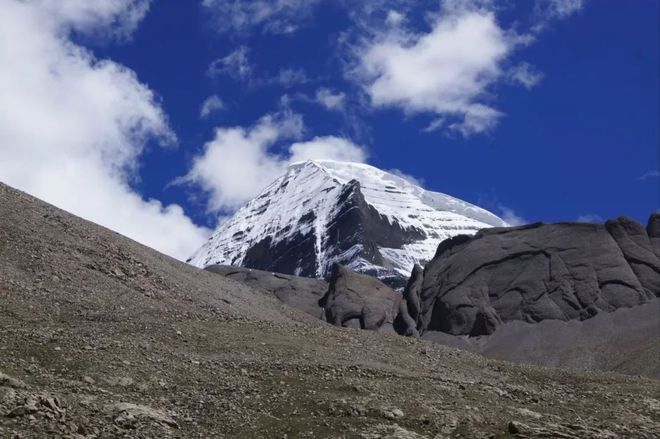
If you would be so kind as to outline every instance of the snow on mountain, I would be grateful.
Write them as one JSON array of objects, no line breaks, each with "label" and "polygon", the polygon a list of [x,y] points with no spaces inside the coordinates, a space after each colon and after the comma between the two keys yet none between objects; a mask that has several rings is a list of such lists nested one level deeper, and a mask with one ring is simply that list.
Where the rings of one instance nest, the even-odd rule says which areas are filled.
[{"label": "snow on mountain", "polygon": [[373,274],[397,286],[406,279],[415,263],[423,264],[433,257],[439,243],[447,238],[461,234],[473,234],[482,228],[507,225],[504,221],[484,209],[445,194],[428,191],[400,177],[365,164],[320,160],[293,163],[284,174],[243,207],[230,219],[222,223],[210,238],[189,260],[192,265],[203,267],[213,264],[244,266],[305,276],[324,277],[334,261],[339,262],[357,271]]}]

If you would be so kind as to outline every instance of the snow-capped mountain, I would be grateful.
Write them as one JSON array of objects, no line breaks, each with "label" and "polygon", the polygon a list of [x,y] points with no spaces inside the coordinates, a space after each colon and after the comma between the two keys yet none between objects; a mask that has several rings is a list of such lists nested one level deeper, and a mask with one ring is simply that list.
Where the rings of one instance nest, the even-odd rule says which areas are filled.
[{"label": "snow-capped mountain", "polygon": [[396,287],[402,287],[415,263],[423,264],[432,258],[440,242],[447,238],[461,234],[473,234],[482,228],[507,225],[504,221],[484,209],[445,194],[428,191],[400,177],[365,164],[316,160],[292,164],[284,174],[243,207],[230,219],[222,223],[210,238],[187,262],[201,268],[213,264],[234,265],[311,277],[325,277],[333,263],[339,262],[357,271],[371,274]]}]

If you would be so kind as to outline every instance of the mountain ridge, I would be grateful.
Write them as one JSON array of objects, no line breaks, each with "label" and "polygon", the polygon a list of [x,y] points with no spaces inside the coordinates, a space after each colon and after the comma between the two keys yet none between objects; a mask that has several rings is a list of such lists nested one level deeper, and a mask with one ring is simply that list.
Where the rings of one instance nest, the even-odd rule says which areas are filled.
[{"label": "mountain ridge", "polygon": [[473,234],[483,228],[507,225],[504,221],[484,209],[443,193],[428,191],[396,175],[365,164],[324,160],[310,160],[291,164],[285,174],[277,179],[227,221],[221,224],[210,238],[187,262],[198,267],[219,264],[242,266],[297,275],[324,278],[333,263],[341,263],[356,271],[373,275],[395,287],[402,288],[414,264],[426,262],[432,258],[439,243],[446,238],[462,234]]}]

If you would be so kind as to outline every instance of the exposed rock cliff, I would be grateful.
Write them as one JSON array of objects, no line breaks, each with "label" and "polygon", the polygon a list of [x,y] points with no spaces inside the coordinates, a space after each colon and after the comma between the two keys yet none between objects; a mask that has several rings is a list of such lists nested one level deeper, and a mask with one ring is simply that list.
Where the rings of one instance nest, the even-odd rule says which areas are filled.
[{"label": "exposed rock cliff", "polygon": [[419,270],[413,271],[414,282],[409,282],[404,294],[405,310],[397,322],[401,332],[410,334],[438,331],[456,335],[478,336],[492,333],[502,322],[518,320],[532,323],[547,320],[585,320],[599,313],[642,304],[660,295],[660,269],[658,229],[658,214],[651,216],[647,229],[632,219],[624,217],[609,221],[603,225],[578,223],[538,224],[512,228],[495,228],[482,230],[473,237],[459,236],[443,241],[432,261],[427,264],[420,281]]}]

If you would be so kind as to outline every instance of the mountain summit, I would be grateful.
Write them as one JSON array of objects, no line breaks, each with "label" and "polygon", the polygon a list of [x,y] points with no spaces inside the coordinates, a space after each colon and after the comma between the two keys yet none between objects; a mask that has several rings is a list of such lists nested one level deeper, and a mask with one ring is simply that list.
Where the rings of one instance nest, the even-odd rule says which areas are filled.
[{"label": "mountain summit", "polygon": [[507,225],[504,221],[484,209],[445,194],[428,191],[398,176],[365,164],[320,160],[311,160],[290,165],[285,173],[244,206],[230,219],[222,223],[207,242],[187,262],[202,268],[212,264],[233,265],[310,277],[326,277],[333,263],[340,263],[356,271],[373,275],[398,289],[403,287],[415,263],[423,264],[433,257],[440,242],[455,235],[471,235],[484,228]]}]

